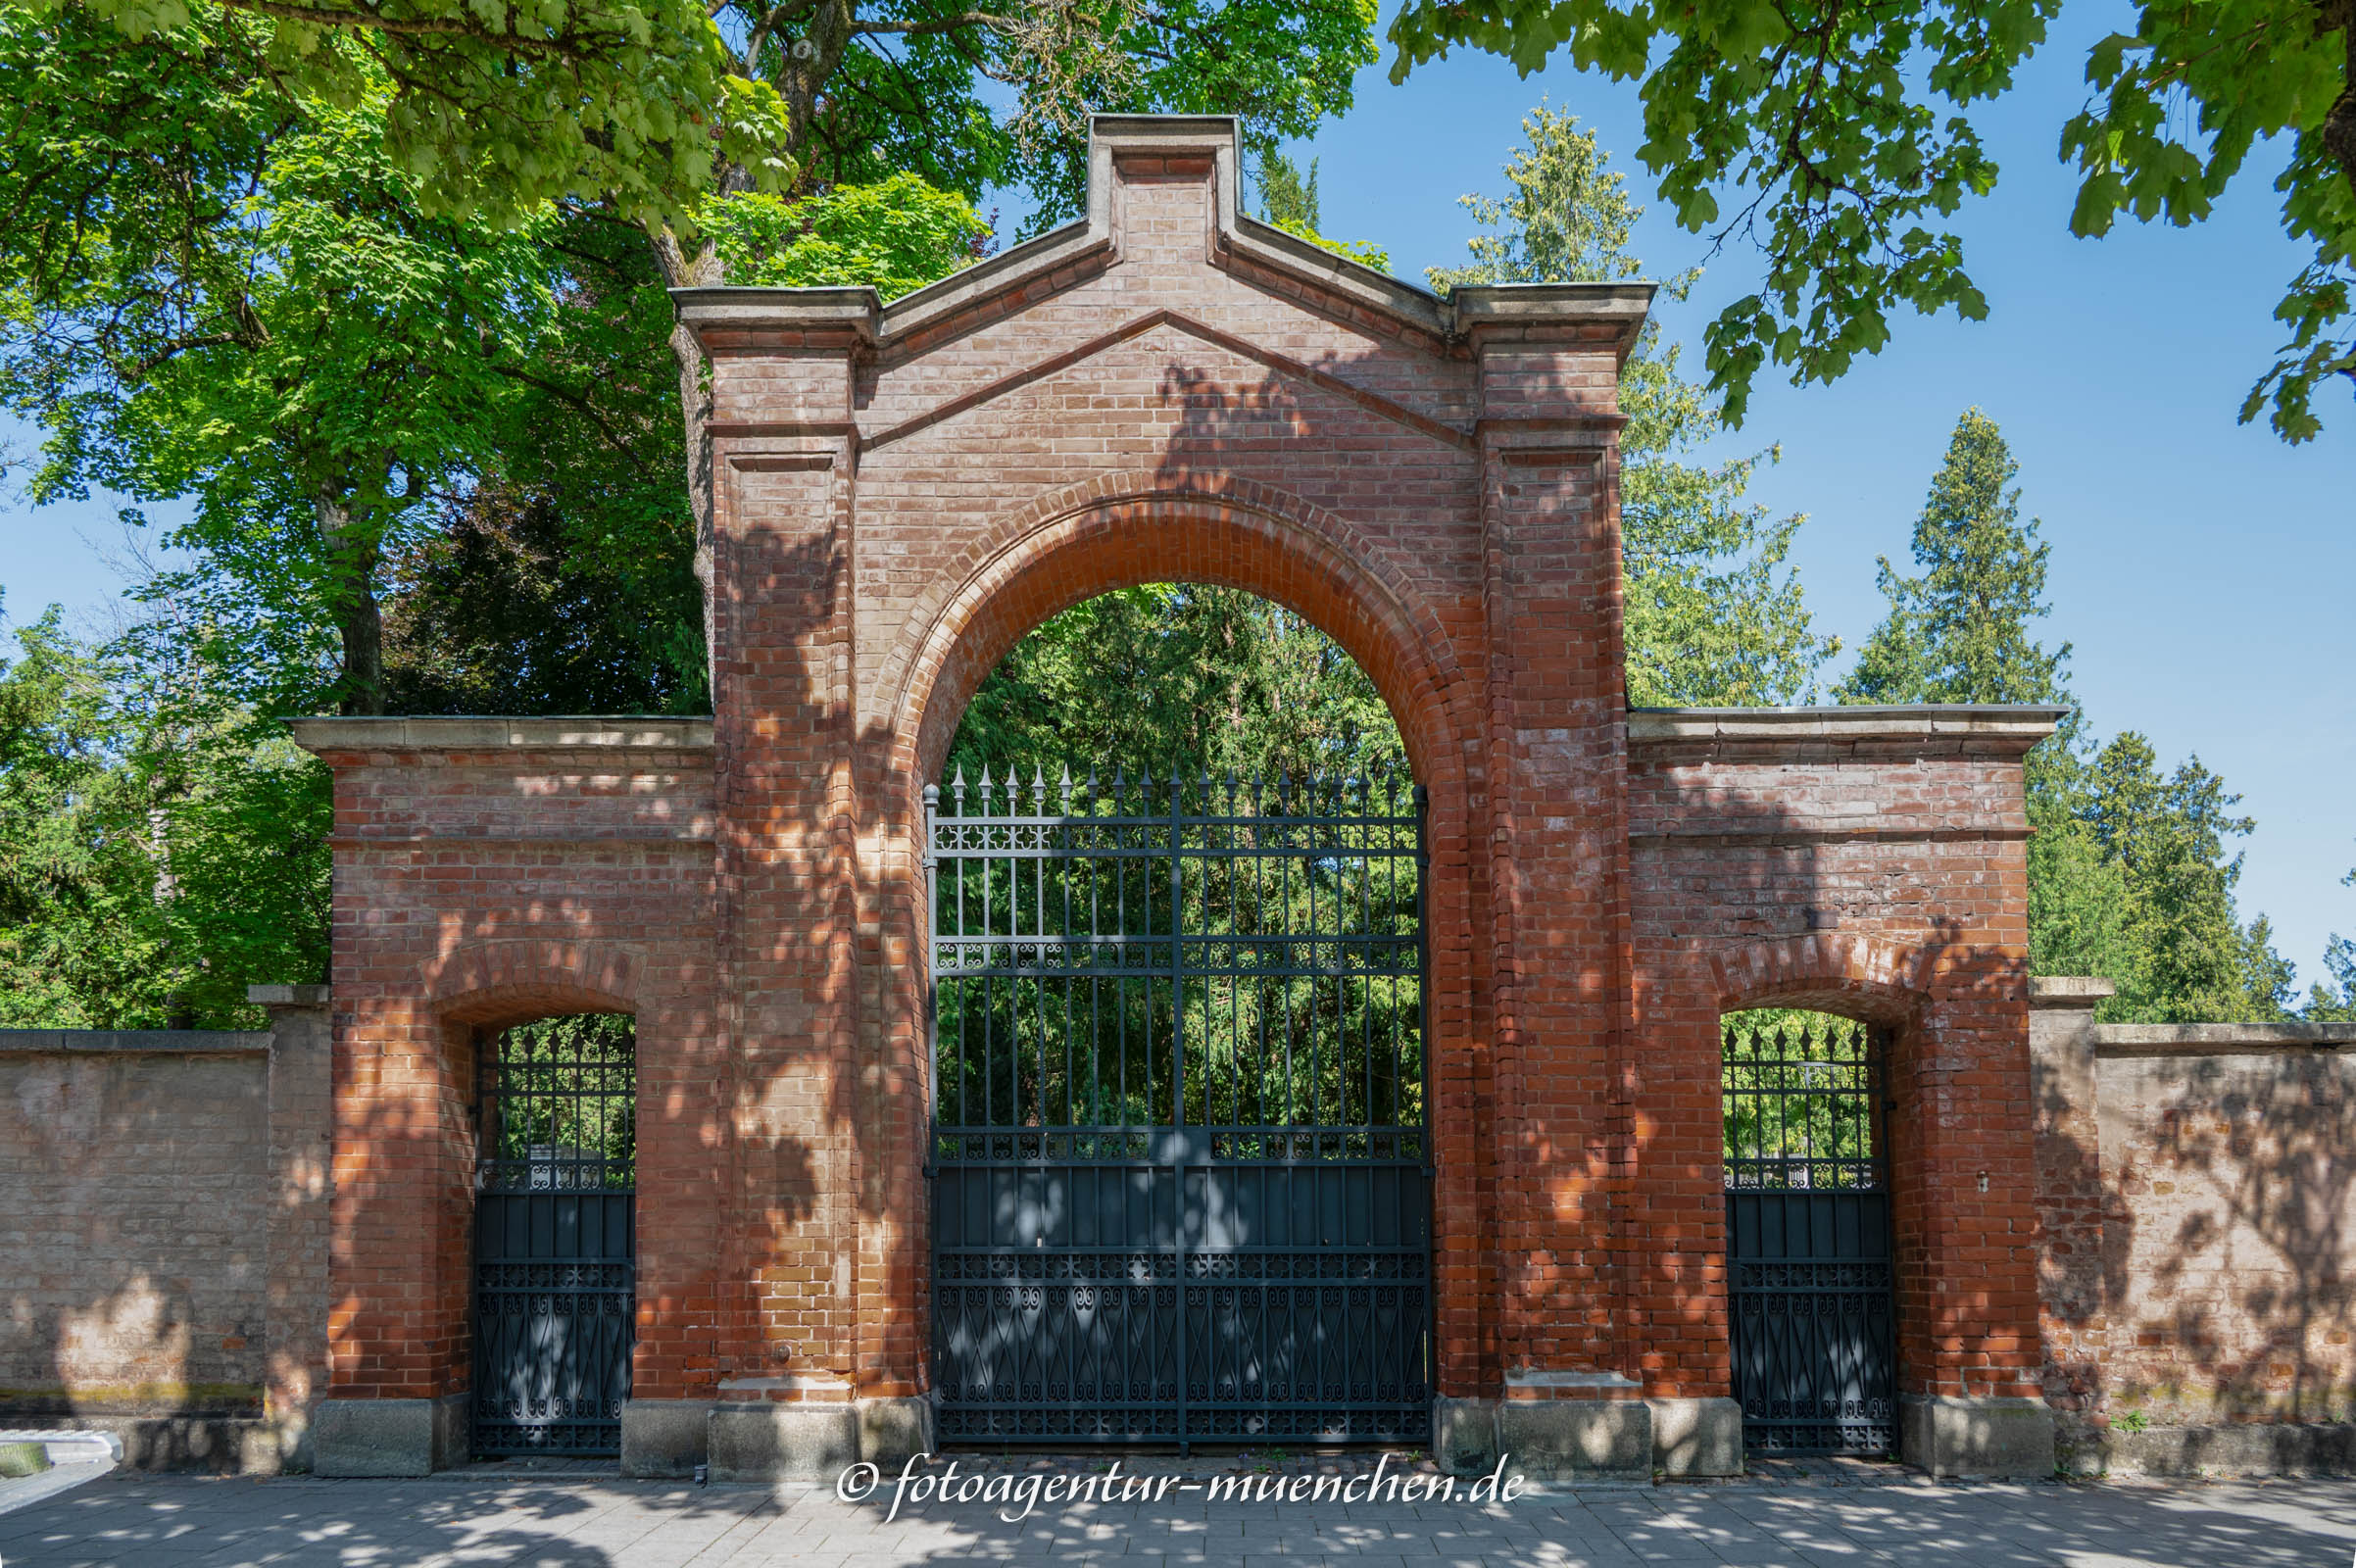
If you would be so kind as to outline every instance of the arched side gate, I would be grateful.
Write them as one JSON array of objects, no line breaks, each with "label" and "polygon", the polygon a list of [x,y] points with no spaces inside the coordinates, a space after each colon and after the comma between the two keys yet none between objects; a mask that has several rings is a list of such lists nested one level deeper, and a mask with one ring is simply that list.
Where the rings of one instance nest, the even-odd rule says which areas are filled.
[{"label": "arched side gate", "polygon": [[1431,1180],[1425,1070],[1422,792],[1401,779],[1049,781],[1035,769],[1028,783],[982,778],[926,790],[935,1045],[931,1145],[934,1363],[941,1436],[950,1441],[1106,1443],[1427,1441],[1432,1388]]},{"label": "arched side gate", "polygon": [[1886,1032],[1841,1016],[1779,1011],[1733,1015],[1724,1024],[1722,1059],[1730,1317],[1736,1396],[1742,1406],[1745,1445],[1756,1451],[1797,1453],[1889,1453],[1896,1438],[1895,1305],[1883,1071]]},{"label": "arched side gate", "polygon": [[513,1028],[480,1044],[479,1137],[475,1231],[473,1451],[478,1455],[619,1452],[620,1407],[629,1395],[634,1335],[635,1194],[635,1042],[629,1019],[586,1014]]}]

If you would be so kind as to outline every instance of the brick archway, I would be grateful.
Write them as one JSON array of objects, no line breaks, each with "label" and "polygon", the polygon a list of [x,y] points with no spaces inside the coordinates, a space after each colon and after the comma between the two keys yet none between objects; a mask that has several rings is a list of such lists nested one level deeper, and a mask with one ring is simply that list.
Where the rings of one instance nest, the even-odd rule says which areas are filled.
[{"label": "brick archway", "polygon": [[[1440,300],[1242,217],[1231,121],[1119,118],[1094,127],[1087,220],[887,306],[865,290],[686,289],[678,313],[712,365],[712,719],[310,720],[299,735],[336,768],[337,1397],[424,1402],[466,1385],[438,1268],[464,1119],[443,1032],[583,1004],[638,1013],[647,1241],[632,1466],[676,1465],[703,1432],[793,1425],[841,1443],[854,1399],[920,1431],[925,1390],[926,994],[919,793],[985,672],[1031,625],[1095,592],[1157,578],[1227,584],[1284,604],[1330,633],[1374,679],[1428,790],[1441,1446],[1469,1464],[1552,1398],[1719,1399],[1728,1388],[1724,1315],[1700,1281],[1720,1259],[1719,1010],[1781,1000],[1899,1023],[1921,1193],[1920,1394],[1996,1401],[2034,1394],[2037,1327],[2028,1099],[2024,753],[2053,727],[2048,710],[1628,710],[1624,681],[1617,388],[1650,298],[1638,283],[1466,288]],[[1644,1407],[1617,1399],[1613,1428],[1638,1444]]]},{"label": "brick archway", "polygon": [[[883,666],[897,726],[889,755],[880,862],[893,889],[889,920],[913,962],[886,965],[881,982],[902,1024],[891,1032],[907,1053],[891,1081],[908,1086],[920,1122],[930,1080],[920,859],[921,787],[935,777],[964,709],[985,676],[1025,633],[1062,610],[1103,593],[1154,580],[1201,582],[1241,589],[1284,606],[1334,638],[1370,677],[1399,726],[1414,775],[1429,793],[1429,1024],[1435,1164],[1435,1253],[1472,1254],[1480,1246],[1479,1146],[1488,1132],[1486,1099],[1472,1092],[1480,1031],[1492,1009],[1469,936],[1490,902],[1472,847],[1474,803],[1464,760],[1478,744],[1480,690],[1464,671],[1437,614],[1351,522],[1274,486],[1224,475],[1174,483],[1142,468],[1065,488],[1013,511],[974,541],[909,615],[908,638]],[[910,1277],[894,1295],[888,1329],[925,1346],[926,1282]],[[1481,1377],[1473,1335],[1443,1341],[1442,1387],[1470,1389]],[[1445,1271],[1440,1282],[1443,1319],[1468,1323],[1485,1311],[1478,1294]],[[921,1157],[894,1161],[895,1214],[922,1214]],[[923,1256],[920,1231],[901,1254]]]},{"label": "brick archway", "polygon": [[1025,633],[1061,610],[1106,592],[1151,581],[1196,581],[1243,589],[1300,613],[1341,644],[1369,675],[1397,718],[1418,777],[1431,788],[1442,775],[1461,776],[1461,743],[1479,728],[1473,694],[1439,620],[1416,593],[1349,521],[1274,486],[1232,477],[1172,480],[1139,468],[1069,487],[1026,505],[982,533],[939,577],[908,617],[912,634],[884,666],[882,680],[900,716],[894,772],[924,780],[937,770],[964,707],[987,674]]},{"label": "brick archway", "polygon": [[466,943],[426,966],[426,993],[445,1025],[495,1029],[557,1014],[583,1012],[630,1013],[637,1009],[642,952],[634,947],[612,942],[521,939]]},{"label": "brick archway", "polygon": [[1767,1006],[1786,1006],[1833,1013],[1893,1027],[1904,1025],[1927,1001],[1924,985],[1931,968],[1930,955],[1922,948],[1862,933],[1827,932],[1739,944],[1719,951],[1709,957],[1721,1012]]}]

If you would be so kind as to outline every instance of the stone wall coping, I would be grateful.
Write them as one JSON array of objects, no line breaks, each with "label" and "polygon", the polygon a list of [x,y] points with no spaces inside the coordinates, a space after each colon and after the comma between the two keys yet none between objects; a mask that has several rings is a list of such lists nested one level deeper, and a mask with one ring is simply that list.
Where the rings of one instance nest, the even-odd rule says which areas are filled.
[{"label": "stone wall coping", "polygon": [[289,720],[289,727],[297,744],[312,752],[554,750],[620,750],[704,751],[713,747],[712,718],[613,715],[571,715],[541,717],[458,716],[453,717],[396,716],[371,717],[314,717]]},{"label": "stone wall coping", "polygon": [[719,332],[728,347],[745,347],[745,334],[838,332],[885,347],[1000,295],[1016,295],[1075,264],[1118,248],[1110,194],[1116,158],[1186,153],[1211,156],[1217,170],[1215,249],[1262,268],[1298,277],[1407,328],[1448,339],[1462,337],[1477,325],[1502,326],[1597,324],[1612,327],[1622,357],[1631,349],[1650,307],[1655,285],[1639,280],[1458,288],[1445,300],[1423,287],[1319,247],[1239,211],[1238,124],[1231,116],[1092,116],[1086,216],[886,304],[871,288],[705,287],[670,290],[679,320],[697,334]]},{"label": "stone wall coping", "polygon": [[2094,976],[2039,976],[2030,979],[2032,1009],[2089,1009],[2117,993],[2117,984],[2106,978]]},{"label": "stone wall coping", "polygon": [[2300,1021],[2188,1024],[2097,1024],[2091,1028],[2097,1055],[2108,1058],[2261,1054],[2335,1049],[2356,1044],[2356,1022],[2304,1022]]},{"label": "stone wall coping", "polygon": [[2045,705],[1954,705],[1634,709],[1628,714],[1628,734],[1632,745],[1702,740],[1776,741],[1951,741],[1994,743],[1997,750],[2011,750],[2024,742],[2032,744],[2051,734],[2070,709]]},{"label": "stone wall coping", "polygon": [[245,997],[249,1004],[270,1006],[325,1006],[331,1003],[330,987],[323,984],[303,985],[287,984],[249,984]]},{"label": "stone wall coping", "polygon": [[0,1055],[57,1054],[268,1055],[273,1036],[268,1031],[0,1029]]}]

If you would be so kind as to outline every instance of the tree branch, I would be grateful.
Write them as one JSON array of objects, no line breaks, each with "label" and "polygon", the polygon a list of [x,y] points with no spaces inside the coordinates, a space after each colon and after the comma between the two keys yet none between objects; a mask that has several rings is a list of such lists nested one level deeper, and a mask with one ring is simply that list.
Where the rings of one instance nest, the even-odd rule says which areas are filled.
[{"label": "tree branch", "polygon": [[871,35],[894,34],[915,36],[957,31],[976,26],[1008,26],[1013,19],[1001,15],[976,10],[925,21],[859,21],[855,25],[859,32]]}]

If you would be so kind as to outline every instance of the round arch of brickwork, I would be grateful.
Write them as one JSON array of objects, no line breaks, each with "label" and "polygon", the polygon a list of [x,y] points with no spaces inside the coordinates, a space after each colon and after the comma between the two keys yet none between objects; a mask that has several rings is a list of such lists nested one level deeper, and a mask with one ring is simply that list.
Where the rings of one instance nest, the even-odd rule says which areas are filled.
[{"label": "round arch of brickwork", "polygon": [[1927,998],[1929,956],[1918,948],[1860,933],[1828,932],[1738,944],[1712,955],[1711,965],[1721,1012],[1767,1006],[1782,1006],[1826,1012],[1897,1028],[1914,1019]]},{"label": "round arch of brickwork", "polygon": [[1365,670],[1399,721],[1417,778],[1437,794],[1442,775],[1459,772],[1460,739],[1477,733],[1477,716],[1452,710],[1470,695],[1470,685],[1440,622],[1400,573],[1349,520],[1269,485],[1207,475],[1180,480],[1138,468],[1045,495],[993,524],[945,567],[909,611],[910,638],[880,672],[889,712],[919,717],[900,730],[893,771],[908,778],[928,778],[939,766],[966,704],[987,674],[1025,633],[1059,611],[1105,592],[1152,581],[1197,581],[1238,588],[1284,605],[1331,635]]},{"label": "round arch of brickwork", "polygon": [[614,943],[535,939],[512,939],[462,945],[426,968],[426,994],[436,1015],[446,1027],[494,1030],[559,1014],[593,1012],[629,1013],[637,1011],[641,957],[633,948]]},{"label": "round arch of brickwork", "polygon": [[878,1227],[879,1250],[898,1259],[885,1319],[872,1331],[878,1344],[897,1339],[926,1356],[921,1125],[930,1077],[917,847],[923,783],[935,777],[973,691],[1023,635],[1058,612],[1103,593],[1151,581],[1190,581],[1238,588],[1285,606],[1333,638],[1365,671],[1398,721],[1415,779],[1427,790],[1430,1069],[1442,1390],[1473,1392],[1483,1304],[1475,1279],[1481,1226],[1476,1152],[1486,1098],[1475,1087],[1476,1045],[1492,1011],[1472,940],[1486,906],[1466,761],[1481,736],[1481,685],[1425,597],[1400,568],[1396,552],[1413,541],[1373,537],[1347,518],[1274,487],[1216,473],[1183,478],[1137,468],[1047,494],[997,520],[938,572],[908,612],[907,634],[877,673],[880,710],[896,717],[882,764],[888,920],[912,962],[889,966],[891,1035],[904,1044],[889,1055],[886,1097],[903,1110],[889,1141],[905,1152],[889,1161],[890,1212],[917,1217]]}]

